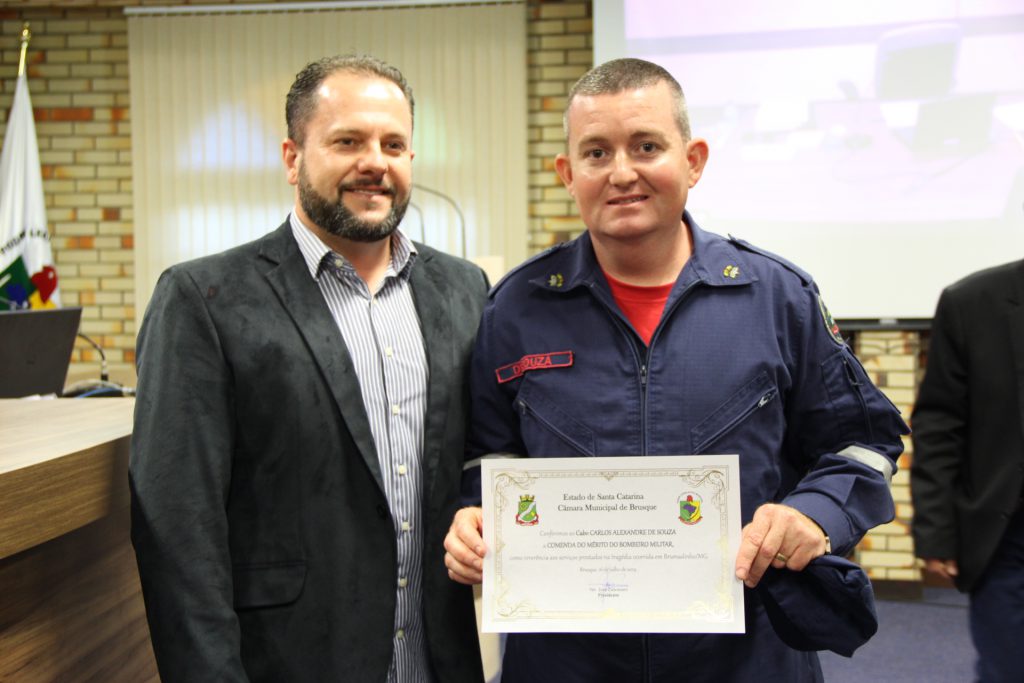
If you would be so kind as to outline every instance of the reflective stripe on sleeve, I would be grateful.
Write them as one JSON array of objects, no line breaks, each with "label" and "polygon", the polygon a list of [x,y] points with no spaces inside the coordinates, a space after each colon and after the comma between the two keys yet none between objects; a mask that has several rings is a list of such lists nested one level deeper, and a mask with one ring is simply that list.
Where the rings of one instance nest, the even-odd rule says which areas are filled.
[{"label": "reflective stripe on sleeve", "polygon": [[893,467],[888,458],[874,451],[864,447],[855,445],[851,445],[841,450],[838,454],[845,457],[865,465],[882,473],[887,483],[890,483],[893,475]]},{"label": "reflective stripe on sleeve", "polygon": [[463,467],[463,471],[465,471],[480,466],[483,459],[512,459],[524,457],[514,453],[491,453],[466,462]]}]

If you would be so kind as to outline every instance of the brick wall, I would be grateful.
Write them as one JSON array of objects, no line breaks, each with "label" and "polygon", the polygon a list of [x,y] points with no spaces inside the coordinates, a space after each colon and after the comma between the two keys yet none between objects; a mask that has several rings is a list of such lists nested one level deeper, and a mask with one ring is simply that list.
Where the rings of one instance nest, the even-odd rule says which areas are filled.
[{"label": "brick wall", "polygon": [[530,0],[528,16],[528,97],[529,247],[532,254],[559,242],[568,240],[585,230],[574,203],[554,171],[554,157],[565,149],[562,116],[568,91],[572,84],[592,66],[592,23],[590,2],[541,2]]},{"label": "brick wall", "polygon": [[[120,8],[63,9],[40,7],[9,8],[0,8],[2,46],[0,107],[8,113],[18,71],[22,22],[29,21],[32,36],[27,57],[27,73],[34,108],[48,222],[63,304],[83,306],[82,331],[103,347],[116,377],[131,380],[135,330],[129,97],[126,23]],[[71,378],[96,377],[98,354],[81,339],[76,343]]]},{"label": "brick wall", "polygon": [[[892,491],[896,506],[896,518],[890,523],[873,529],[857,548],[857,560],[866,567],[871,578],[898,581],[920,581],[920,575],[914,553],[910,530],[912,511],[909,482],[909,469],[912,462],[913,451],[910,437],[904,437],[905,452],[899,462],[899,469],[893,478]],[[858,333],[853,347],[872,380],[900,410],[908,422],[923,369],[920,362],[921,333],[909,331],[875,331]]]},{"label": "brick wall", "polygon": [[[32,36],[27,57],[29,85],[34,107],[48,221],[63,305],[83,306],[82,330],[102,347],[110,365],[112,379],[134,385],[135,334],[133,225],[127,27],[122,8],[131,5],[229,4],[233,3],[183,0],[76,0],[60,3],[37,0],[0,1],[0,108],[3,112],[0,136],[4,133],[17,75],[22,24],[28,20]],[[98,377],[99,355],[84,340],[77,340],[68,381]],[[267,0],[240,0],[248,5]]]}]

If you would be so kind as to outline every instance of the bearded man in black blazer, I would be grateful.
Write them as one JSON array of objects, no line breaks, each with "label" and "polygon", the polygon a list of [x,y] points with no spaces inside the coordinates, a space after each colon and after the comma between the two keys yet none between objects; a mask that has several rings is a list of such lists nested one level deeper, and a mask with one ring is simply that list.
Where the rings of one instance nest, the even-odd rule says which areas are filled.
[{"label": "bearded man in black blazer", "polygon": [[282,146],[288,181],[296,187],[295,208],[281,228],[250,244],[171,268],[160,277],[140,332],[137,355],[139,379],[130,469],[133,537],[159,672],[164,682],[224,681],[442,683],[483,680],[471,592],[447,579],[442,540],[457,506],[467,407],[465,370],[487,289],[486,277],[477,267],[410,241],[396,229],[410,199],[414,97],[400,72],[376,59],[348,56],[315,61],[298,74],[286,103],[288,138]]},{"label": "bearded man in black blazer", "polygon": [[926,372],[912,417],[914,452],[911,479],[914,508],[913,531],[916,555],[925,560],[925,571],[954,581],[959,589],[970,593],[970,622],[972,638],[979,655],[977,670],[980,683],[1024,682],[1024,399],[1024,260],[978,272],[945,289],[940,298],[933,323]]}]

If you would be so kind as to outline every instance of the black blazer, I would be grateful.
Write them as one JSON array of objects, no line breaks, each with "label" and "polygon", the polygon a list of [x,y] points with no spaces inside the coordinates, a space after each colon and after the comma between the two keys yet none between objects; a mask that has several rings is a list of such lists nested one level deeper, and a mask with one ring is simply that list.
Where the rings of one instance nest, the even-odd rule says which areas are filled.
[{"label": "black blazer", "polygon": [[[393,653],[397,545],[373,440],[351,358],[286,221],[277,231],[241,247],[170,268],[161,276],[143,322],[138,341],[138,390],[130,467],[132,531],[156,657],[162,681],[385,681]],[[431,665],[436,681],[478,683],[482,676],[471,591],[449,580],[443,562],[443,539],[457,506],[468,401],[465,371],[486,294],[486,278],[479,268],[421,245],[410,279],[430,370],[424,448],[424,616]]]},{"label": "black blazer", "polygon": [[926,372],[912,417],[914,451],[911,478],[914,508],[913,531],[916,556],[957,559],[960,571],[957,586],[970,591],[989,562],[1020,499],[1024,485],[1024,260],[982,271],[957,282],[942,292],[934,319]]}]

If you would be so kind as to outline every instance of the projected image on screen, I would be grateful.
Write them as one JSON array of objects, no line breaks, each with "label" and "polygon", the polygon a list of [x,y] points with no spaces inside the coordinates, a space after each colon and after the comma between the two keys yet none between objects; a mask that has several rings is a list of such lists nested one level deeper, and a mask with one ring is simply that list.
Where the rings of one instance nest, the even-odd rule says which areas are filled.
[{"label": "projected image on screen", "polygon": [[[708,139],[712,154],[704,177],[691,195],[690,208],[711,231],[735,233],[791,258],[814,272],[837,314],[846,317],[929,317],[940,287],[977,268],[1024,256],[1024,6],[1010,0],[825,3],[797,0],[763,3],[739,0],[704,2],[625,0],[620,15],[622,35],[609,42],[619,54],[603,54],[600,31],[594,48],[599,60],[628,55],[656,61],[674,74],[686,91],[694,135]],[[899,287],[865,288],[863,273],[887,271],[915,273]],[[610,22],[595,16],[595,24],[611,29]]]}]

